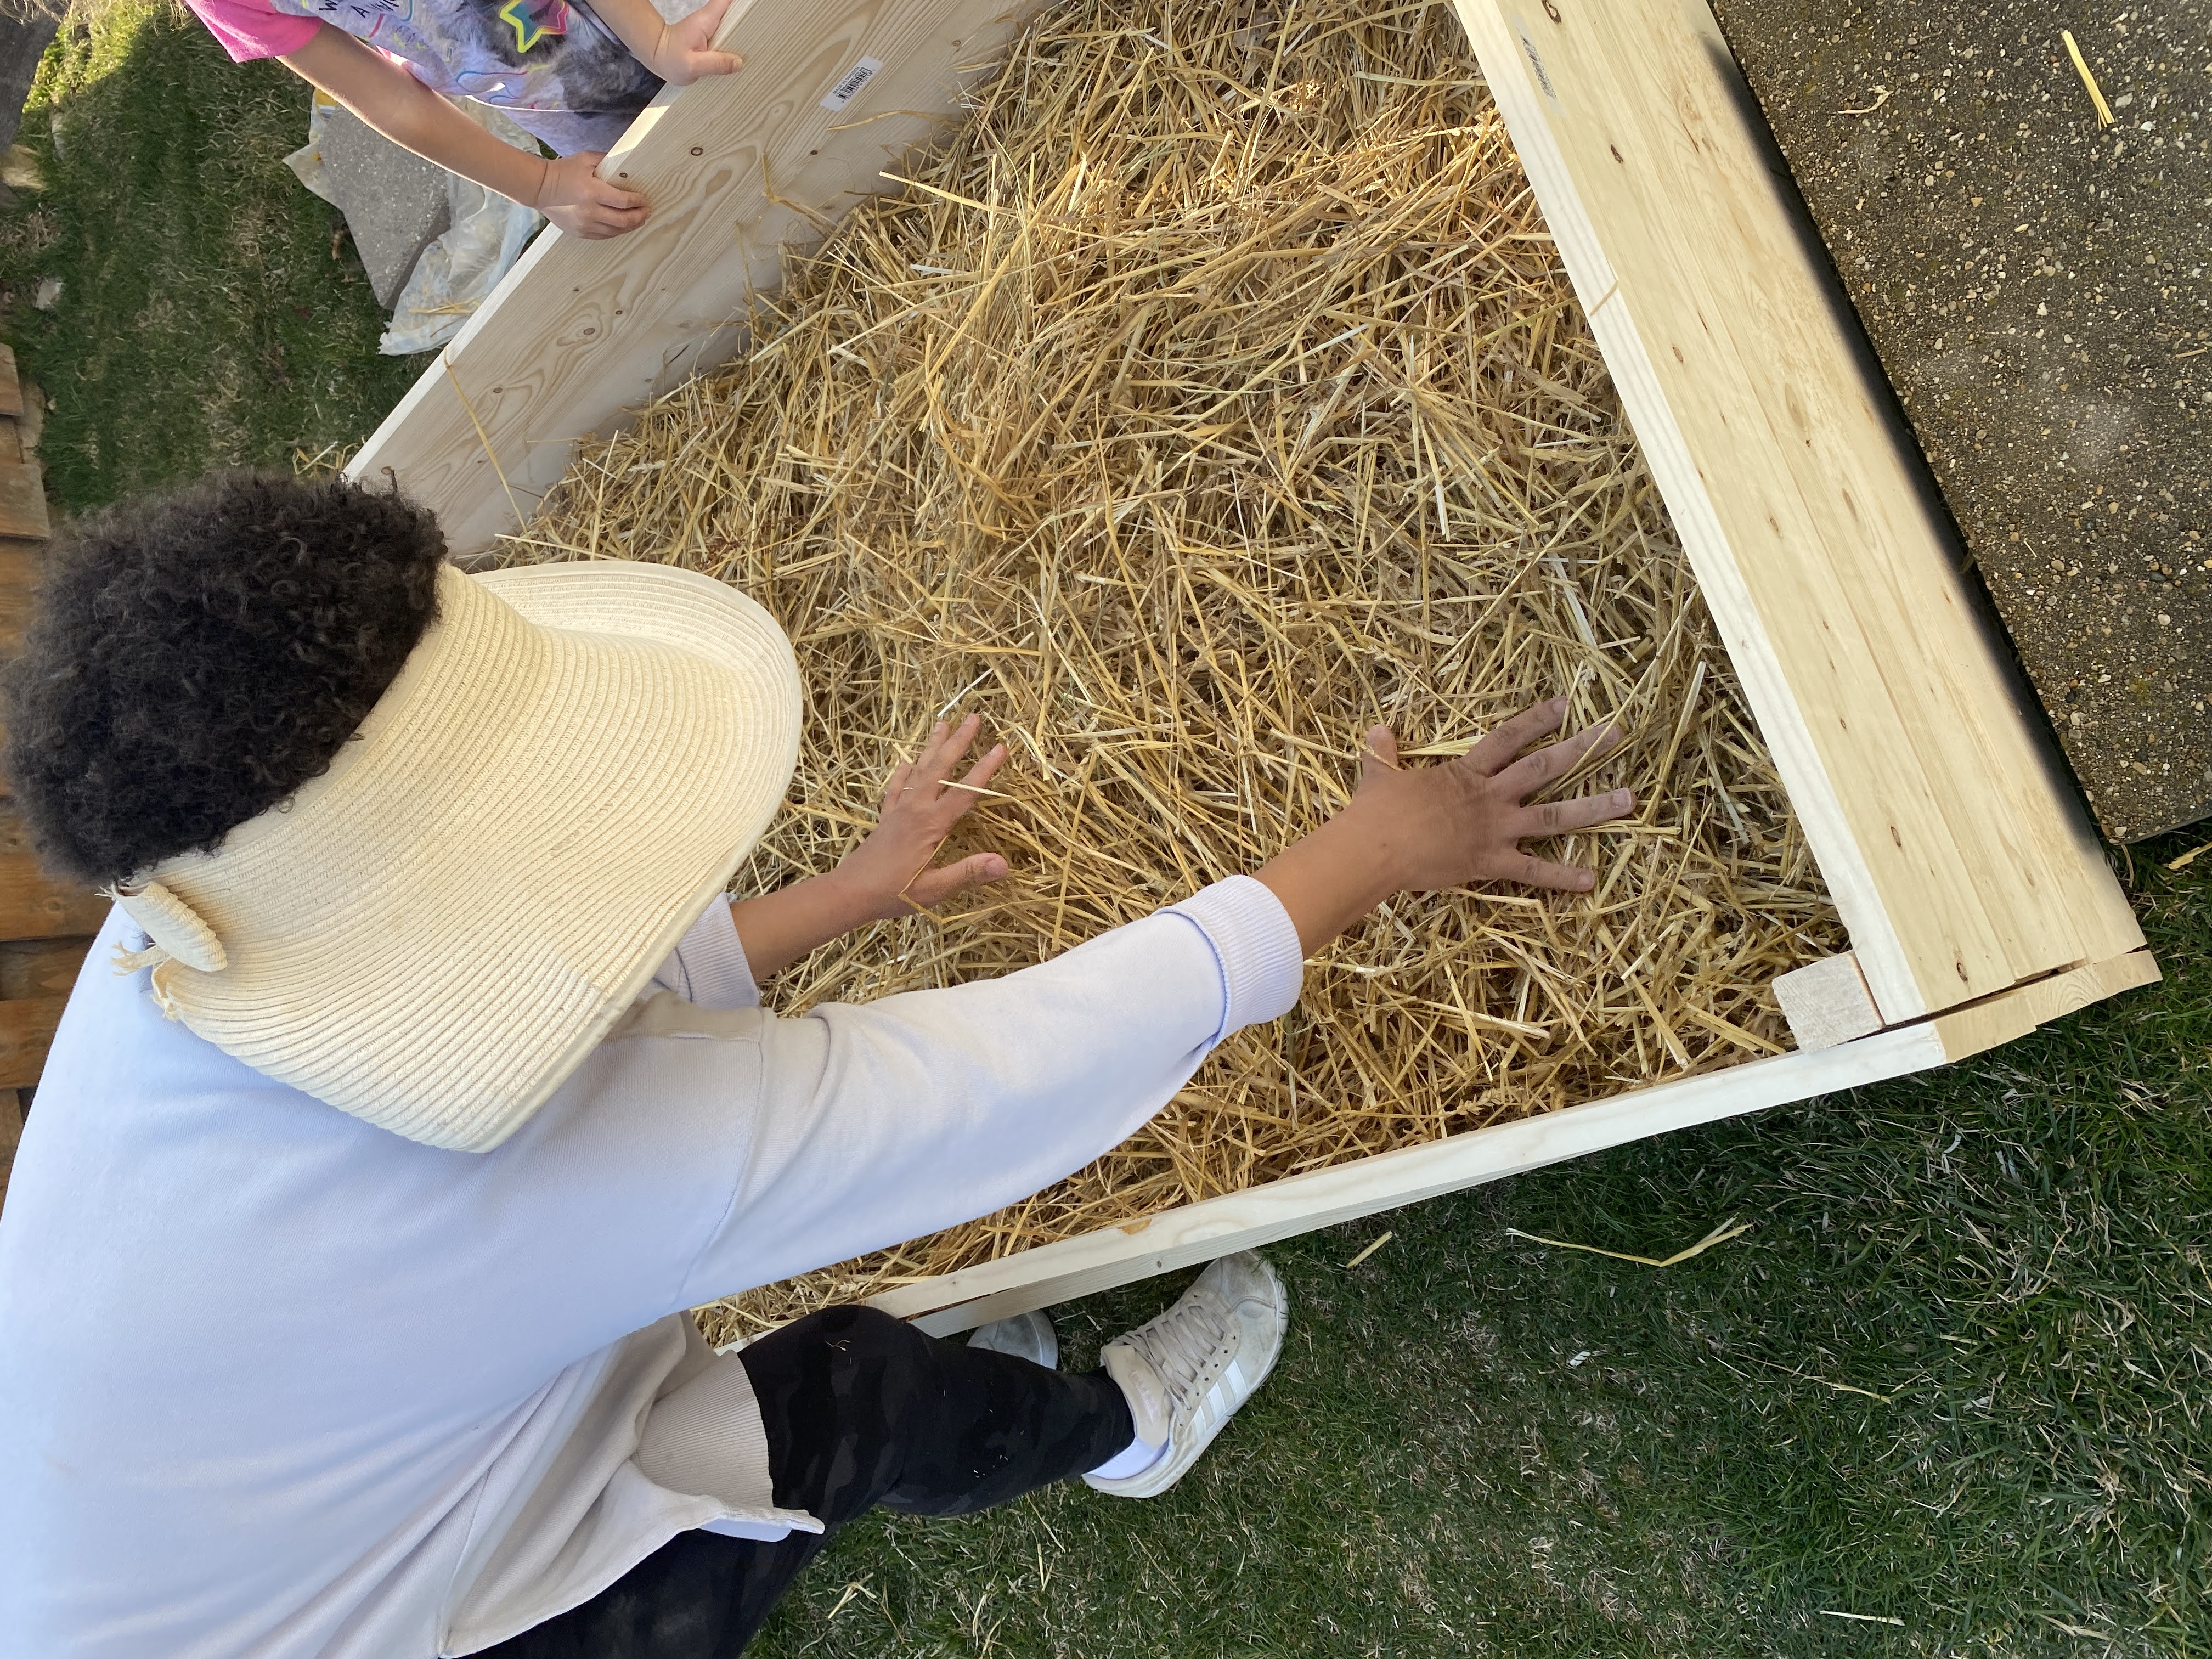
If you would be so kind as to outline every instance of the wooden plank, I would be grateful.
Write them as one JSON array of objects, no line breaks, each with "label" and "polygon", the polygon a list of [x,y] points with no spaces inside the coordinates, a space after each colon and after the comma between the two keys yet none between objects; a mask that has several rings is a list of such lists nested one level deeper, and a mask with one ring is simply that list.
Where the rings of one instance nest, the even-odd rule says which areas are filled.
[{"label": "wooden plank", "polygon": [[96,933],[105,923],[110,908],[109,902],[88,890],[52,881],[40,871],[36,858],[27,854],[0,854],[0,939],[33,939],[79,937]]},{"label": "wooden plank", "polygon": [[52,528],[45,496],[40,470],[36,461],[0,459],[0,536],[43,540],[50,537]]},{"label": "wooden plank", "polygon": [[1320,1228],[1656,1134],[1909,1073],[1943,1063],[1944,1048],[1934,1030],[1921,1024],[1820,1051],[1784,1054],[1275,1182],[1251,1190],[1170,1210],[1145,1222],[1109,1228],[883,1293],[871,1303],[940,1335]]},{"label": "wooden plank", "polygon": [[[0,658],[13,655],[21,650],[25,630],[34,611],[37,591],[45,570],[45,549],[37,541],[0,536]],[[0,471],[5,471],[5,460],[0,460]]]},{"label": "wooden plank", "polygon": [[36,1084],[55,1030],[67,1001],[66,995],[0,1000],[0,1089],[12,1090]]},{"label": "wooden plank", "polygon": [[20,1140],[23,1122],[19,1091],[13,1089],[0,1091],[0,1213],[4,1213],[5,1198],[12,1170],[12,1164]]},{"label": "wooden plank", "polygon": [[93,941],[89,935],[55,939],[20,939],[0,942],[0,1000],[68,995],[72,989]]},{"label": "wooden plank", "polygon": [[[473,552],[510,527],[563,472],[578,440],[617,430],[629,409],[738,350],[745,337],[732,325],[750,295],[778,286],[785,246],[812,246],[859,197],[890,188],[881,176],[958,110],[961,88],[986,70],[1030,7],[1004,0],[832,0],[799,8],[737,0],[717,42],[747,60],[739,74],[665,92],[639,117],[600,170],[647,195],[656,211],[646,228],[620,239],[589,242],[545,234],[356,455],[348,476],[375,480],[388,468],[413,498],[434,509],[456,551]],[[870,64],[880,66],[841,103],[837,91]]]},{"label": "wooden plank", "polygon": [[19,418],[25,413],[25,401],[13,347],[0,343],[0,415],[13,419]]},{"label": "wooden plank", "polygon": [[1778,976],[1771,987],[1800,1050],[1820,1049],[1869,1035],[1881,1028],[1882,1022],[1854,953],[1844,952]]},{"label": "wooden plank", "polygon": [[1772,167],[1747,94],[1702,0],[1566,0],[1523,8],[1499,0],[1456,2],[1770,747],[1852,939],[1860,967],[1886,1024],[1969,1001],[2072,963],[2112,957],[2141,945],[2141,932],[1956,561],[1959,556],[1844,305]]},{"label": "wooden plank", "polygon": [[2138,951],[2100,963],[2084,964],[1936,1017],[1932,1023],[1948,1059],[1956,1061],[2024,1036],[2037,1027],[2120,992],[2158,982],[2163,976],[2148,951]]}]

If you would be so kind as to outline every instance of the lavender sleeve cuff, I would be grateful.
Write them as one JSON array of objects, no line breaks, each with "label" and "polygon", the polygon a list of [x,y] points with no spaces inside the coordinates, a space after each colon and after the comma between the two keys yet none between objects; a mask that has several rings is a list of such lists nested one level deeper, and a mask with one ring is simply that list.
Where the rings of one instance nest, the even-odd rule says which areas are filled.
[{"label": "lavender sleeve cuff", "polygon": [[762,998],[734,922],[731,903],[718,896],[680,940],[672,956],[656,975],[655,982],[702,1009],[725,1010],[758,1007]]},{"label": "lavender sleeve cuff", "polygon": [[1295,927],[1272,890],[1250,876],[1238,875],[1212,884],[1164,911],[1194,925],[1212,948],[1222,978],[1224,1001],[1222,1022],[1211,1042],[1217,1042],[1238,1028],[1280,1018],[1296,1004],[1302,985],[1303,954]]}]

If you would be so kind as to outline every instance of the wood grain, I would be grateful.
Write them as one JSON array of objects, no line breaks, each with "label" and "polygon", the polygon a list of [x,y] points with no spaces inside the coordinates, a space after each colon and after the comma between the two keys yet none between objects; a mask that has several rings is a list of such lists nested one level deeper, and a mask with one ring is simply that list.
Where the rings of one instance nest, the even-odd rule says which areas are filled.
[{"label": "wood grain", "polygon": [[0,536],[43,540],[50,537],[52,526],[44,494],[41,471],[36,461],[0,459]]},{"label": "wood grain", "polygon": [[110,903],[90,891],[51,881],[40,869],[37,860],[28,854],[0,854],[0,939],[42,939],[81,937],[96,933],[106,920]]},{"label": "wood grain", "polygon": [[[21,650],[25,630],[34,611],[37,591],[45,572],[45,548],[37,541],[0,536],[0,657],[11,656]],[[5,460],[0,460],[0,471],[5,471]]]},{"label": "wood grain", "polygon": [[1858,1038],[1881,1029],[1882,1022],[1854,953],[1845,952],[1778,976],[1771,986],[1800,1050],[1813,1050]]},{"label": "wood grain", "polygon": [[0,943],[0,1000],[68,995],[73,988],[93,939],[88,935],[54,939],[18,939]]},{"label": "wood grain", "polygon": [[55,1030],[67,1001],[66,995],[0,1000],[0,1089],[10,1090],[36,1085]]},{"label": "wood grain", "polygon": [[1943,1063],[1944,1050],[1934,1030],[1922,1024],[1823,1050],[1774,1057],[1474,1132],[1170,1210],[1141,1224],[1111,1228],[886,1292],[871,1303],[939,1335],[1327,1226],[1656,1134],[1916,1072]]},{"label": "wood grain", "polygon": [[2136,951],[2102,963],[2083,964],[1936,1017],[1933,1022],[1948,1059],[1956,1061],[2015,1039],[2042,1024],[2126,990],[2157,982],[2163,977],[2148,951]]},{"label": "wood grain", "polygon": [[0,415],[14,419],[21,417],[25,413],[25,402],[15,353],[11,346],[0,343]]},{"label": "wood grain", "polygon": [[[882,176],[958,108],[961,87],[986,70],[1026,8],[1001,0],[833,0],[799,8],[739,1],[725,21],[719,43],[747,60],[740,73],[662,94],[610,153],[600,171],[647,193],[655,215],[641,230],[605,242],[544,234],[380,427],[348,469],[351,477],[377,480],[389,469],[410,495],[437,512],[451,546],[471,553],[508,529],[562,473],[577,440],[617,430],[629,410],[695,372],[732,356],[746,339],[738,321],[750,296],[778,287],[784,248],[815,245],[859,196],[890,188]],[[842,109],[823,110],[822,100],[865,58],[884,67]]]},{"label": "wood grain", "polygon": [[1557,0],[1549,7],[1457,0],[1464,21],[1841,915],[1885,1024],[1961,1004],[2076,962],[2109,958],[2141,945],[2141,933],[1959,563],[1960,550],[1930,505],[1929,486],[1790,196],[1778,181],[1748,95],[1702,0]]}]

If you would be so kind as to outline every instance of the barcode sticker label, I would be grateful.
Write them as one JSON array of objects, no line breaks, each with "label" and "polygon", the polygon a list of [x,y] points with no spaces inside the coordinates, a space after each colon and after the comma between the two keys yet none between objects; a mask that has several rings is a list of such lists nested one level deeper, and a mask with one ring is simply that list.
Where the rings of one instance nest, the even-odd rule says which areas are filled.
[{"label": "barcode sticker label", "polygon": [[835,113],[843,109],[861,92],[884,67],[883,61],[872,58],[863,58],[839,81],[828,95],[820,101],[820,108]]},{"label": "barcode sticker label", "polygon": [[1539,86],[1546,98],[1555,105],[1559,103],[1559,96],[1528,25],[1517,15],[1511,20],[1517,38]]}]

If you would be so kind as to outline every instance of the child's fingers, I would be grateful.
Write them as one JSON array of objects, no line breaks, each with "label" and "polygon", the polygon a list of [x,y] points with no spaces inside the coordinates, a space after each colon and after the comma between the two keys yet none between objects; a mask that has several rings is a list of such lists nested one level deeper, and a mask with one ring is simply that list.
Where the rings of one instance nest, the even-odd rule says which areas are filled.
[{"label": "child's fingers", "polygon": [[620,212],[634,210],[641,213],[647,204],[645,196],[593,177],[589,185],[587,198],[592,204],[603,209]]},{"label": "child's fingers", "polygon": [[720,27],[732,0],[708,0],[706,3],[686,15],[682,21],[684,24],[696,27],[700,32],[700,39],[710,41]]}]

